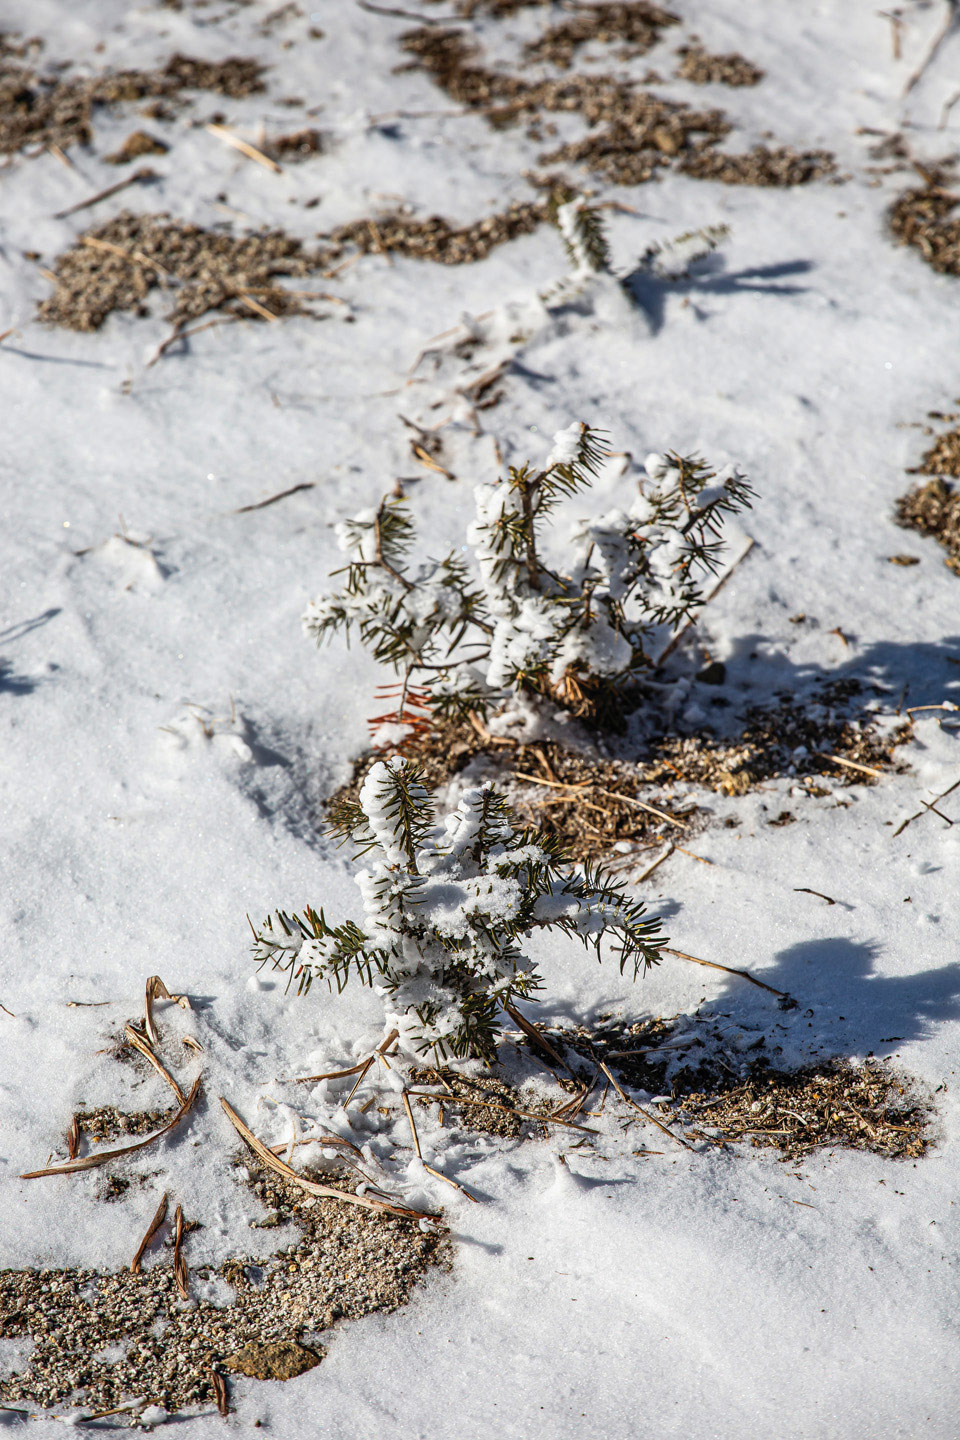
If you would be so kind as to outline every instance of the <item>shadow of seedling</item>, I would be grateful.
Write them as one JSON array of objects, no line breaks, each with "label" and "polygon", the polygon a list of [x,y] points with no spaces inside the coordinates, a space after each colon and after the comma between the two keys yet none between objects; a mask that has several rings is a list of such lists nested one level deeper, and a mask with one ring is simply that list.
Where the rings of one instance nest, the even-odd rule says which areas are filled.
[{"label": "shadow of seedling", "polygon": [[792,277],[806,275],[814,268],[813,261],[799,260],[727,272],[722,254],[714,252],[690,264],[686,271],[675,276],[659,274],[644,265],[629,274],[622,283],[634,301],[646,314],[654,336],[663,328],[667,301],[672,294],[687,297],[695,307],[696,296],[733,295],[752,292],[767,295],[788,296],[808,293],[808,286],[779,283]]},{"label": "shadow of seedling", "polygon": [[889,1158],[918,1157],[928,1145],[933,1100],[889,1062],[900,1044],[929,1036],[938,1024],[960,1017],[960,963],[952,962],[908,975],[883,974],[880,945],[834,937],[790,946],[762,974],[763,983],[796,999],[792,1006],[731,976],[716,998],[692,1013],[663,1018],[598,1015],[585,1024],[565,1023],[541,1026],[544,1036],[594,1097],[583,1104],[590,1109],[607,1081],[622,1092],[620,1098],[680,1134],[724,1145],[735,1139],[771,1147],[794,1160],[824,1146],[867,1149]]},{"label": "shadow of seedling", "polygon": [[[0,694],[24,695],[31,693],[42,683],[42,679],[16,673],[12,662],[5,657],[0,656]],[[61,613],[60,607],[51,607],[37,616],[24,621],[17,622],[0,632],[0,642],[9,644],[22,638],[34,630],[42,627]]]}]

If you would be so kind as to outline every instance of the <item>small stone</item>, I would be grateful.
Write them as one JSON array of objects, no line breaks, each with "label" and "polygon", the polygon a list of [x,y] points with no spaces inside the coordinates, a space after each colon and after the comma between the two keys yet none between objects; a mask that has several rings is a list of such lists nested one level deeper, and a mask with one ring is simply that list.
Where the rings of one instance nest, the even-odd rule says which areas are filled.
[{"label": "small stone", "polygon": [[324,1354],[290,1340],[271,1343],[254,1342],[224,1359],[223,1364],[227,1370],[261,1380],[287,1380],[310,1370],[321,1362]]}]

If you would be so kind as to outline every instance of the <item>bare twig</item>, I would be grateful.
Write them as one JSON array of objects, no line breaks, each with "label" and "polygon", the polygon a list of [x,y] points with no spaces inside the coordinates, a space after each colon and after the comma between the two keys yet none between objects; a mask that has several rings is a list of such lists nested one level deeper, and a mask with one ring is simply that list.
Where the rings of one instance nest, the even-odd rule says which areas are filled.
[{"label": "bare twig", "polygon": [[134,184],[156,180],[160,178],[157,172],[149,167],[142,167],[120,181],[85,200],[77,203],[55,214],[52,218],[63,219],[80,210],[88,208]]},{"label": "bare twig", "polygon": [[939,30],[933,40],[923,61],[908,79],[903,92],[903,97],[906,98],[921,79],[926,71],[934,60],[941,47],[960,19],[960,10],[958,10],[958,0],[947,0],[947,13]]},{"label": "bare twig", "polygon": [[820,892],[808,887],[793,887],[795,893],[808,893],[824,900],[830,905],[834,905],[839,902]]},{"label": "bare twig", "polygon": [[737,976],[783,999],[793,999],[787,992],[783,992],[759,980],[746,970],[729,967],[716,962],[707,961],[669,947],[661,947],[664,953],[670,954],[707,968],[712,968],[725,973]]},{"label": "bare twig", "polygon": [[605,1063],[597,1058],[597,1063],[621,1098],[629,1105],[636,1110],[647,1120],[677,1143],[689,1150],[695,1149],[687,1141],[671,1130],[628,1096]]},{"label": "bare twig", "polygon": [[245,514],[266,508],[289,496],[315,488],[315,482],[301,482],[260,502],[255,502],[238,508],[231,513],[238,514]]},{"label": "bare twig", "polygon": [[814,752],[814,758],[823,759],[858,772],[882,778],[884,772],[877,768],[864,765],[858,762],[854,762],[844,757],[821,752]]}]

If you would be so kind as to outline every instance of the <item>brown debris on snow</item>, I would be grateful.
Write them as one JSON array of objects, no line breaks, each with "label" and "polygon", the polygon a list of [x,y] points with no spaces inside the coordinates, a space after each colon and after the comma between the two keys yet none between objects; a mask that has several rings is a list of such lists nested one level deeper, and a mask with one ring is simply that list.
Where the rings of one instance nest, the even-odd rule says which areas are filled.
[{"label": "brown debris on snow", "polygon": [[899,498],[896,505],[896,520],[899,525],[937,539],[947,552],[946,566],[960,576],[960,488],[939,476]]},{"label": "brown debris on snow", "polygon": [[953,213],[960,200],[960,196],[945,187],[937,174],[931,173],[928,184],[906,190],[894,203],[889,212],[890,229],[899,242],[917,248],[923,258],[936,272],[960,276],[960,218]]}]

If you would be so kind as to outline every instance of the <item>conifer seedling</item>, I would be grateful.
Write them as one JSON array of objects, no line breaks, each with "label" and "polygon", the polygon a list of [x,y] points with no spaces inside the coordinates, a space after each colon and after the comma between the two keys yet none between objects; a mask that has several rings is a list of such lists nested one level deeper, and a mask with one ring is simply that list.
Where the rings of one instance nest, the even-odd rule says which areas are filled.
[{"label": "conifer seedling", "polygon": [[441,1062],[449,1057],[493,1060],[504,1010],[517,1000],[530,999],[543,987],[542,976],[521,947],[536,932],[555,931],[578,938],[599,957],[606,941],[621,967],[637,974],[656,963],[666,941],[656,920],[598,866],[574,867],[556,843],[539,831],[520,828],[500,794],[489,785],[466,792],[455,809],[441,819],[417,767],[397,756],[373,765],[355,801],[342,805],[334,818],[334,832],[353,844],[364,863],[354,876],[362,897],[363,920],[330,924],[323,911],[307,907],[301,915],[275,912],[255,934],[254,958],[287,972],[302,994],[320,980],[339,993],[351,980],[373,988],[384,999],[386,1032],[396,1031],[402,1050]]}]

